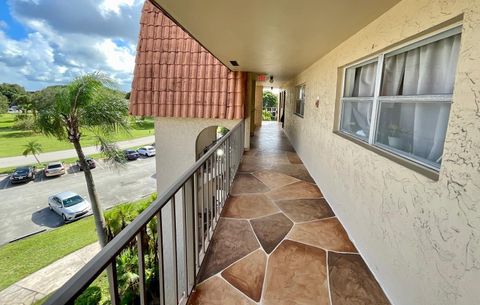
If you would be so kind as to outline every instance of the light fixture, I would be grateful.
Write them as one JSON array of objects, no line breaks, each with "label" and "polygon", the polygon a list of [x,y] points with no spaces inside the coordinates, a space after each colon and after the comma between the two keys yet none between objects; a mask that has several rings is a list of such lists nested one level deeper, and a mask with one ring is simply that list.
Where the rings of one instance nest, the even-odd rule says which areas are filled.
[{"label": "light fixture", "polygon": [[216,152],[217,156],[220,157],[224,156],[224,150],[222,149],[218,149]]},{"label": "light fixture", "polygon": [[271,83],[275,82],[274,81],[274,80],[273,76],[270,76],[269,81]]}]

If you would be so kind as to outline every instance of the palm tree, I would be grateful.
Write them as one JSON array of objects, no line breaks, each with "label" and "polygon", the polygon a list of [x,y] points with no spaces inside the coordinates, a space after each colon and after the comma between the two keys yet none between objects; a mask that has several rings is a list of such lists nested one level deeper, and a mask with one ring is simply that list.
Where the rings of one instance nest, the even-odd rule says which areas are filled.
[{"label": "palm tree", "polygon": [[37,156],[37,155],[43,151],[42,149],[42,145],[36,141],[34,139],[33,141],[29,141],[25,146],[24,144],[25,149],[23,152],[23,156],[27,156],[30,154],[32,154],[36,160],[39,165],[40,163],[40,162]]},{"label": "palm tree", "polygon": [[100,244],[103,248],[107,244],[106,226],[103,212],[100,206],[95,184],[89,167],[86,162],[84,153],[81,144],[82,130],[92,131],[97,137],[101,149],[108,159],[123,162],[115,145],[111,144],[107,139],[119,129],[127,129],[128,105],[123,94],[120,95],[110,88],[112,83],[108,77],[100,73],[92,73],[77,78],[60,91],[55,97],[55,101],[50,105],[39,110],[37,116],[37,123],[41,132],[47,135],[54,136],[61,140],[68,140],[73,144],[84,171],[85,178],[95,220],[96,229]]}]

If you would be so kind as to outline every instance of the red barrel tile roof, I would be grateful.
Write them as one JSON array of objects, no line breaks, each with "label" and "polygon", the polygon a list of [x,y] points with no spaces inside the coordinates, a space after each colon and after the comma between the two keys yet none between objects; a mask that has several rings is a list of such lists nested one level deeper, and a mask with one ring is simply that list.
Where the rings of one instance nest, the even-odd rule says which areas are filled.
[{"label": "red barrel tile roof", "polygon": [[147,0],[143,8],[139,41],[137,49],[136,63],[130,99],[130,114],[140,116],[199,118],[240,119],[244,117],[244,109],[246,78],[246,73],[231,71],[160,10]]}]

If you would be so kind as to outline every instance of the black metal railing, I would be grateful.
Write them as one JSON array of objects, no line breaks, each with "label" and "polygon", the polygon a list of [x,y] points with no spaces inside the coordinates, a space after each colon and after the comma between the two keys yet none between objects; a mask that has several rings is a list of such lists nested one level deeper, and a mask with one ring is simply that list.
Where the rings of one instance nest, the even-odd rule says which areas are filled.
[{"label": "black metal railing", "polygon": [[[196,278],[210,242],[221,212],[227,198],[244,150],[244,122],[241,121],[221,139],[156,200],[110,242],[89,262],[46,301],[45,305],[73,304],[90,286],[98,278],[108,272],[109,297],[112,305],[120,304],[125,296],[125,286],[134,294],[134,304],[185,304],[196,283]],[[125,280],[125,276],[119,268],[125,269],[120,261],[127,252],[136,261],[134,275]],[[119,282],[124,284],[121,288]]]}]

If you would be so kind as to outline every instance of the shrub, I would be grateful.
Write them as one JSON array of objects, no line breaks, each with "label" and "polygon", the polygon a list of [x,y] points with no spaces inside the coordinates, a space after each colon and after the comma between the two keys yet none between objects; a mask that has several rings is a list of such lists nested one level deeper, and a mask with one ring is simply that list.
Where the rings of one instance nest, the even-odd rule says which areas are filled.
[{"label": "shrub", "polygon": [[100,287],[96,286],[90,286],[76,299],[74,304],[77,305],[95,305],[99,304],[102,298],[102,293]]},{"label": "shrub", "polygon": [[15,121],[13,127],[14,129],[21,130],[33,130],[35,127],[35,121],[33,117],[23,114],[19,114],[15,119]]},{"label": "shrub", "polygon": [[272,119],[271,113],[266,110],[263,110],[262,115],[262,119],[265,121],[271,121]]},{"label": "shrub", "polygon": [[105,218],[107,229],[107,236],[109,241],[113,239],[117,235],[142,212],[157,198],[157,194],[155,193],[141,201],[134,203],[127,203],[119,205],[105,213]]},{"label": "shrub", "polygon": [[[139,296],[138,291],[138,260],[136,244],[134,239],[131,244],[125,247],[121,253],[117,258],[116,262],[118,275],[119,290],[122,296],[122,304],[134,304],[138,303]],[[105,217],[107,228],[107,236],[110,241],[117,235],[153,202],[157,199],[157,194],[153,194],[140,202],[122,204],[106,212]],[[158,270],[158,262],[156,236],[156,218],[153,218],[148,224],[146,228],[143,241],[145,257],[145,269],[147,291],[155,298],[156,292],[155,288],[158,284],[156,279],[157,275],[156,270]]]}]

